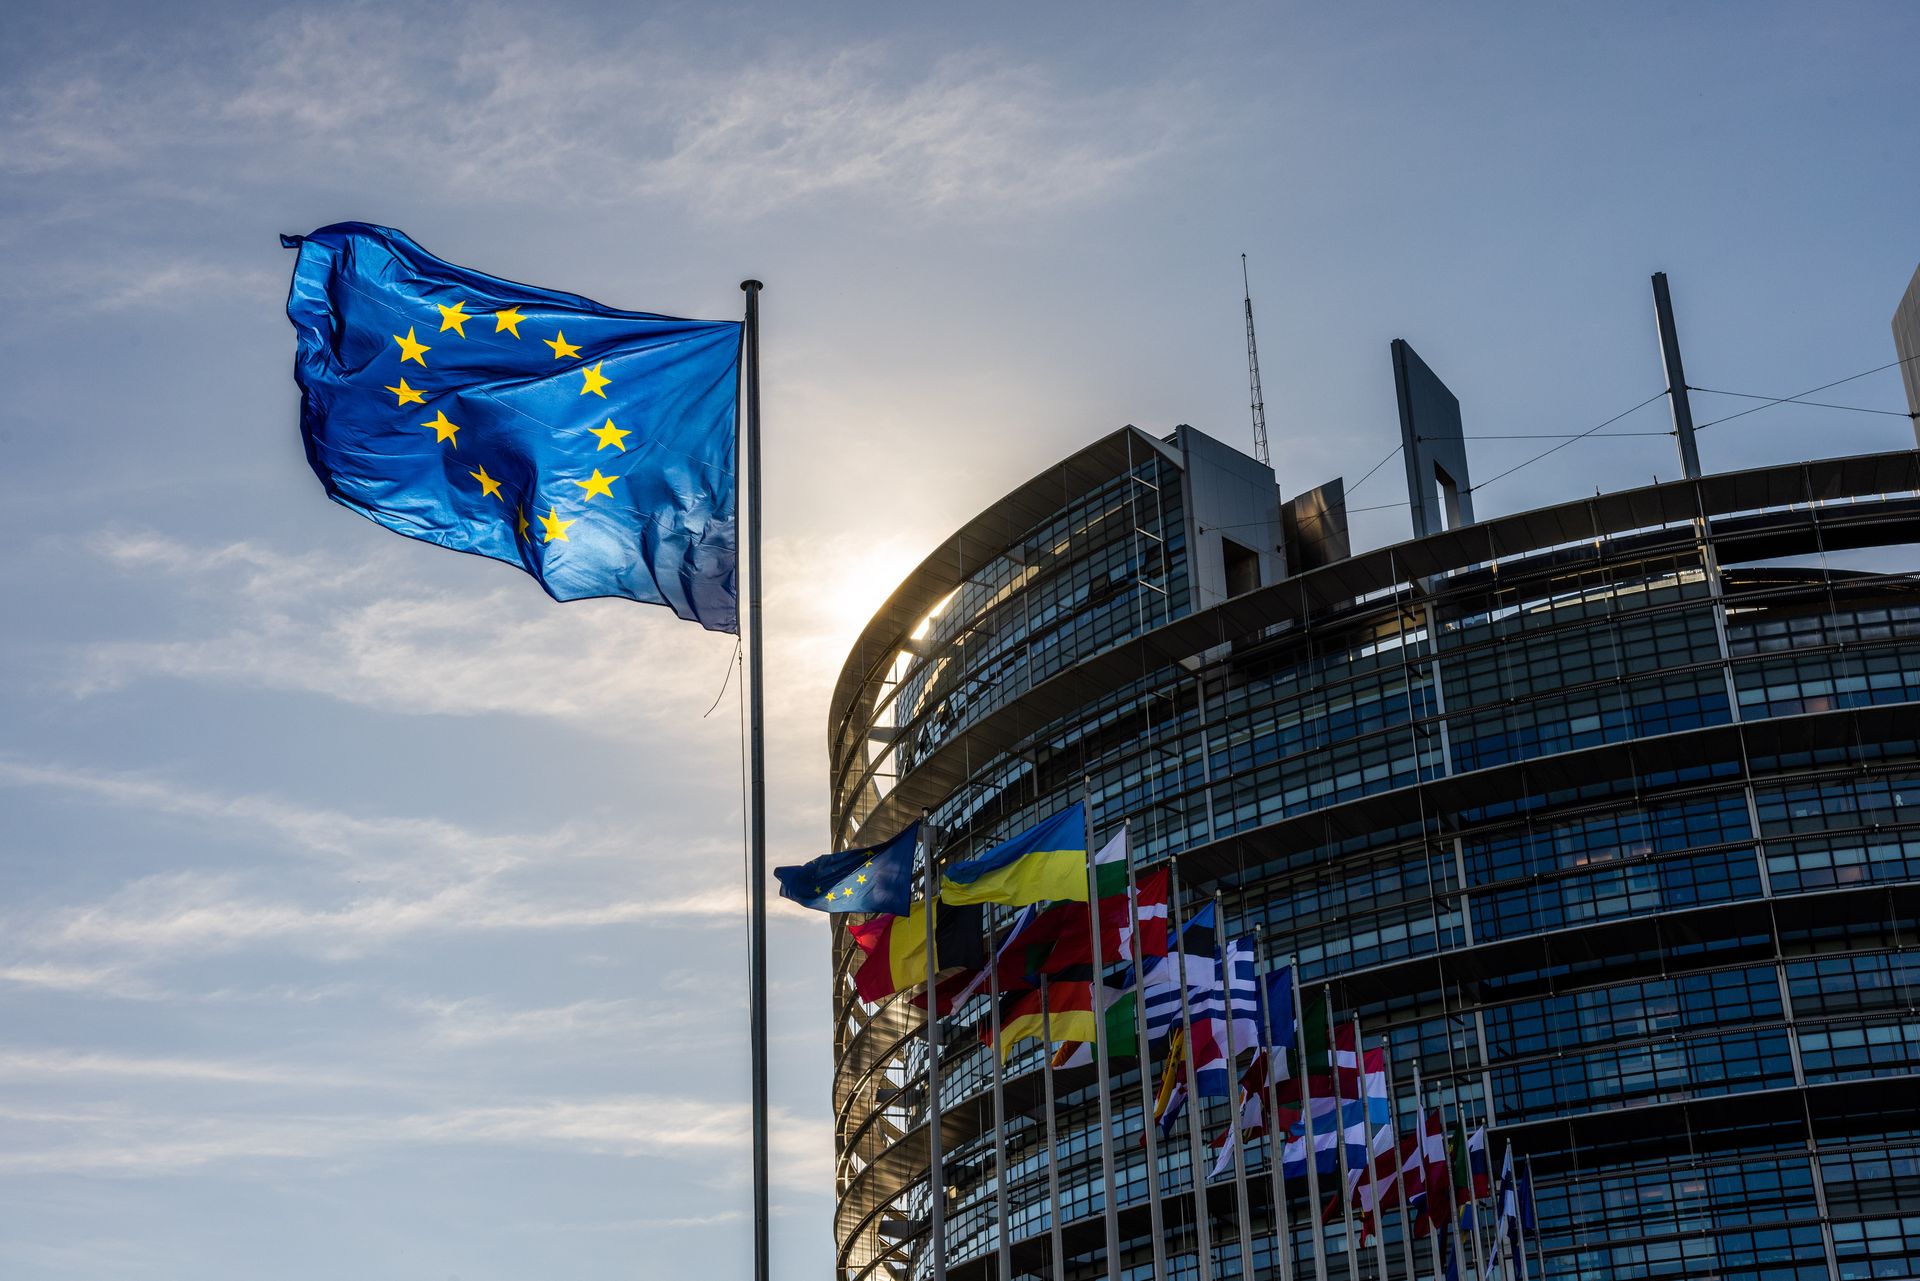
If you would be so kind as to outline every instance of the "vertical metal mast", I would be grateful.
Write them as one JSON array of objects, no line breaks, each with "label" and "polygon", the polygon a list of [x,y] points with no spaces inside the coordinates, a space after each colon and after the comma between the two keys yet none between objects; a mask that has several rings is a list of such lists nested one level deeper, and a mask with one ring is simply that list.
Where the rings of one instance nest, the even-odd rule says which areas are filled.
[{"label": "vertical metal mast", "polygon": [[1254,320],[1247,266],[1247,255],[1242,254],[1245,321],[1246,325],[1250,390],[1250,407],[1254,438],[1254,456],[1262,464],[1271,466],[1262,387],[1257,352]]},{"label": "vertical metal mast", "polygon": [[759,295],[763,283],[750,279],[740,283],[747,299],[743,334],[746,402],[744,445],[747,486],[745,533],[748,582],[746,655],[749,710],[750,783],[749,896],[749,980],[754,1256],[754,1281],[770,1281],[770,1253],[766,923],[766,819],[764,737],[764,661],[762,626],[763,564],[761,553],[761,510],[759,351]]}]

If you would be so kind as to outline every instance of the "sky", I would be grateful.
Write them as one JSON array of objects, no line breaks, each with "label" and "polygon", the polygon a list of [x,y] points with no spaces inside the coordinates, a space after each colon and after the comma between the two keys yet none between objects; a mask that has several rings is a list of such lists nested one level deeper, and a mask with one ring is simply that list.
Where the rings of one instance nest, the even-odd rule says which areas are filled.
[{"label": "sky", "polygon": [[[0,505],[11,529],[0,584],[0,1274],[14,1281],[620,1278],[742,1274],[749,1258],[740,745],[732,641],[626,601],[555,605],[514,569],[398,538],[324,500],[299,448],[282,234],[355,218],[400,227],[447,260],[638,310],[734,318],[742,277],[763,279],[772,860],[793,863],[825,851],[827,696],[850,641],[900,577],[979,508],[1122,423],[1250,443],[1239,256],[1250,258],[1274,462],[1286,493],[1368,473],[1398,442],[1388,342],[1405,337],[1461,398],[1482,517],[1677,474],[1673,441],[1657,434],[1588,439],[1495,480],[1542,449],[1662,390],[1647,277],[1669,272],[1690,381],[1720,393],[1789,396],[1894,360],[1887,322],[1920,256],[1920,156],[1911,89],[1920,10],[1908,4],[1314,5],[143,5],[14,0],[0,54]],[[790,906],[771,919],[775,1273],[819,1277],[832,1266],[827,927]],[[1709,470],[1913,445],[1905,417],[1779,406],[1702,431]],[[1405,475],[1391,458],[1351,493],[1356,547],[1406,537]],[[1815,399],[1904,412],[1897,372],[1883,369]],[[1697,394],[1701,423],[1762,402]],[[1661,432],[1659,401],[1608,430]]]}]

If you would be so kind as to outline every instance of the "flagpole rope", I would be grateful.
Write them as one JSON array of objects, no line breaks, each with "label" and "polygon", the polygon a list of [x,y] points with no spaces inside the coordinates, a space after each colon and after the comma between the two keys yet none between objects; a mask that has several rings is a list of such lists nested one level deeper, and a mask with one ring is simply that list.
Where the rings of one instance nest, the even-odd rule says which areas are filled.
[{"label": "flagpole rope", "polygon": [[707,719],[719,705],[732,680],[735,663],[739,660],[742,654],[742,648],[740,640],[736,636],[736,645],[732,656],[729,660],[723,675],[723,682],[713,702],[700,719]]}]

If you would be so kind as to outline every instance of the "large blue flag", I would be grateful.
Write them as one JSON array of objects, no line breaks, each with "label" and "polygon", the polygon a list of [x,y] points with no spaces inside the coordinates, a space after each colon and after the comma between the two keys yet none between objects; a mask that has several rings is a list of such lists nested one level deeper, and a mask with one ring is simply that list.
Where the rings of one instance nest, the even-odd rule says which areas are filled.
[{"label": "large blue flag", "polygon": [[299,250],[287,310],[297,330],[296,379],[303,391],[302,430],[310,463],[331,497],[397,533],[522,566],[557,600],[615,596],[662,604],[712,630],[737,631],[735,421],[741,325],[613,310],[587,299],[490,277],[438,260],[397,230],[345,222],[282,242]]},{"label": "large blue flag", "polygon": [[922,824],[916,821],[889,841],[877,846],[831,853],[801,865],[774,868],[782,896],[810,908],[830,912],[865,912],[907,916],[912,908],[913,862]]}]

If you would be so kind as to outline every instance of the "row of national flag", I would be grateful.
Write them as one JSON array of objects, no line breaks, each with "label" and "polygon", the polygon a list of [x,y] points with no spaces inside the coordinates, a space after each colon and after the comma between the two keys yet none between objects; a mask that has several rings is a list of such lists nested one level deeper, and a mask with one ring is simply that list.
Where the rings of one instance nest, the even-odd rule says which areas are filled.
[{"label": "row of national flag", "polygon": [[[1164,1061],[1152,1109],[1159,1135],[1170,1140],[1187,1109],[1189,1088],[1203,1098],[1238,1099],[1238,1119],[1210,1140],[1216,1180],[1235,1164],[1235,1145],[1271,1136],[1285,1179],[1331,1180],[1325,1214],[1357,1217],[1362,1242],[1376,1235],[1382,1212],[1405,1210],[1412,1232],[1432,1240],[1450,1281],[1459,1279],[1458,1231],[1478,1202],[1492,1198],[1499,1239],[1532,1229],[1532,1193],[1526,1174],[1512,1178],[1511,1156],[1497,1195],[1489,1179],[1484,1126],[1469,1134],[1458,1118],[1449,1126],[1441,1110],[1419,1110],[1413,1134],[1397,1135],[1386,1047],[1362,1043],[1357,1020],[1336,1021],[1325,989],[1305,1001],[1292,965],[1260,971],[1255,937],[1222,938],[1213,903],[1201,907],[1173,937],[1169,871],[1164,867],[1134,878],[1124,829],[1090,857],[1086,808],[1077,804],[973,859],[950,864],[938,873],[933,947],[936,988],[912,999],[945,1015],[990,987],[1000,993],[996,1016],[980,1021],[978,1039],[1004,1058],[1024,1039],[1048,1039],[1051,1070],[1092,1064],[1097,1036],[1109,1056]],[[866,956],[854,975],[857,991],[869,1003],[927,983],[927,902],[913,899],[915,857],[929,833],[917,822],[888,842],[776,870],[785,897],[821,911],[869,913],[847,929]],[[982,908],[992,902],[1023,909],[989,947]]]}]

